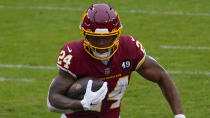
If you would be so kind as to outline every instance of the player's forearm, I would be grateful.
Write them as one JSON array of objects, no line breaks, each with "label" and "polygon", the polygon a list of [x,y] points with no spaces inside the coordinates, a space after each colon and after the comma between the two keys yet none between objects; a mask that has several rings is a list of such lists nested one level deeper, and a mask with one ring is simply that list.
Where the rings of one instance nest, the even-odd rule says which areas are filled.
[{"label": "player's forearm", "polygon": [[174,114],[174,115],[179,114],[183,114],[182,108],[180,100],[179,94],[175,86],[169,76],[165,71],[162,75],[160,82],[159,80],[159,85],[163,93],[163,94],[169,103],[172,110]]},{"label": "player's forearm", "polygon": [[56,94],[51,97],[49,97],[49,102],[50,100],[51,105],[57,108],[64,109],[79,110],[83,110],[83,108],[80,100],[75,100],[68,98],[65,96],[58,94]]}]

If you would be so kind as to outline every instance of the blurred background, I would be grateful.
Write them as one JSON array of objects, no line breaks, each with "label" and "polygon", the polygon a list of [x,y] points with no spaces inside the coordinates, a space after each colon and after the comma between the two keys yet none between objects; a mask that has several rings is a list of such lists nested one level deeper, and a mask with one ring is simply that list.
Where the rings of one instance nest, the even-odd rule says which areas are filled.
[{"label": "blurred background", "polygon": [[[210,118],[210,31],[210,0],[145,0],[122,0],[118,1],[114,0],[44,0],[0,0],[0,118],[9,118],[60,118],[60,114],[50,112],[47,108],[46,103],[46,99],[49,86],[58,71],[56,64],[57,57],[61,46],[70,41],[82,39],[79,28],[80,21],[84,10],[94,3],[108,3],[119,12],[120,18],[123,25],[123,29],[122,34],[135,36],[145,47],[147,54],[155,58],[170,74],[180,93],[184,111],[188,118]],[[131,82],[122,101],[121,118],[171,118],[173,115],[168,104],[162,95],[159,87],[155,84],[144,79],[134,72],[132,75]]]}]

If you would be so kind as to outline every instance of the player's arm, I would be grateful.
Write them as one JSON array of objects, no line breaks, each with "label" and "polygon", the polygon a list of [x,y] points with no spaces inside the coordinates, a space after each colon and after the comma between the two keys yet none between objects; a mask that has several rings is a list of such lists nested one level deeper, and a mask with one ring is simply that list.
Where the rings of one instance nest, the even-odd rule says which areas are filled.
[{"label": "player's arm", "polygon": [[[68,112],[68,109],[75,110],[82,110],[83,108],[83,107],[80,100],[77,100],[71,99],[65,96],[65,93],[74,82],[75,80],[75,78],[68,73],[60,69],[57,75],[51,84],[49,91],[48,99],[49,101],[48,107],[51,111],[56,112],[64,112],[61,110],[67,110]],[[57,108],[57,110],[52,108],[52,107]],[[49,108],[49,103],[51,106],[51,108]]]},{"label": "player's arm", "polygon": [[88,81],[88,82],[85,94],[82,100],[71,99],[65,96],[65,92],[70,88],[72,84],[76,81],[75,78],[66,72],[60,69],[58,74],[53,81],[51,85],[49,90],[49,94],[47,100],[48,107],[52,112],[65,113],[70,113],[75,111],[84,110],[91,110],[94,106],[91,104],[97,104],[101,102],[105,97],[107,93],[108,89],[107,86],[107,82],[104,82],[102,86],[99,90],[94,92],[91,90],[92,86],[92,80]]},{"label": "player's arm", "polygon": [[[137,72],[145,78],[158,84],[161,89],[163,94],[169,103],[172,110],[174,114],[174,115],[183,114],[182,108],[180,100],[179,94],[172,80],[166,71],[159,65],[157,61],[155,61],[152,57],[146,56],[145,60],[141,66],[137,71]],[[185,118],[184,116],[182,117],[176,117],[179,118]],[[178,115],[181,116],[183,115]]]}]

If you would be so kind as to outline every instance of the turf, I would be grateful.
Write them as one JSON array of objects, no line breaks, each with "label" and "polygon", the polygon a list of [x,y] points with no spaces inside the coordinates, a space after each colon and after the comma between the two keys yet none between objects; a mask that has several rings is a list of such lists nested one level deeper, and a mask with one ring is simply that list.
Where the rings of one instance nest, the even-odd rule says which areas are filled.
[{"label": "turf", "polygon": [[[122,0],[118,1],[110,0],[82,0],[84,1],[73,0],[0,0],[0,64],[18,64],[32,66],[55,66],[56,59],[59,52],[60,47],[68,41],[77,40],[81,39],[80,31],[78,28],[83,11],[91,4],[97,2],[105,2],[111,4],[115,9],[119,11],[120,17],[124,27],[123,34],[129,34],[137,37],[145,47],[147,54],[155,58],[166,70],[173,71],[180,71],[184,73],[170,73],[170,74],[180,93],[184,111],[188,118],[210,118],[210,104],[209,100],[210,96],[210,49],[210,23],[209,21],[210,17],[209,10],[210,2],[207,0],[189,0],[185,1],[181,0],[128,0]],[[9,117],[14,118],[41,118],[60,117],[60,114],[49,112],[46,106],[46,98],[50,82],[57,73],[57,69],[38,69],[16,68],[10,68],[0,67],[0,77],[5,78],[28,78],[34,80],[29,82],[17,81],[0,81],[0,117],[3,118]],[[173,116],[169,106],[162,95],[160,90],[157,85],[146,80],[134,72],[129,86],[122,102],[121,118],[169,118]],[[160,47],[163,45],[178,46],[209,47],[207,49],[202,50],[196,49],[165,49]],[[160,14],[165,12],[178,12],[191,13],[191,15],[183,14]],[[135,10],[148,11],[144,13],[125,13],[129,10]],[[70,10],[61,8],[74,8]],[[205,72],[203,73],[196,73],[197,72]],[[50,7],[48,10],[46,7]]]}]

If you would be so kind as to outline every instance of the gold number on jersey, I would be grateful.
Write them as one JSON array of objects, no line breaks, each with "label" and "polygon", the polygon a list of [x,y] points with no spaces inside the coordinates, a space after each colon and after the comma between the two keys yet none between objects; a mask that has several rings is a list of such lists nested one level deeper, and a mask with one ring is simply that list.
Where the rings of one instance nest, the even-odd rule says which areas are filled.
[{"label": "gold number on jersey", "polygon": [[[112,109],[120,107],[121,100],[124,94],[128,84],[128,76],[124,76],[124,77],[119,78],[117,83],[113,91],[110,92],[108,96],[107,100],[115,101],[117,102],[115,102],[111,105],[110,109]],[[102,102],[98,104],[93,107],[92,107],[91,111],[94,111],[101,112],[102,104]]]},{"label": "gold number on jersey", "polygon": [[109,92],[108,99],[109,100],[114,100],[117,102],[115,102],[111,105],[111,109],[115,108],[120,107],[121,100],[124,94],[128,84],[128,76],[125,76],[121,78],[120,77],[114,89],[110,94]]},{"label": "gold number on jersey", "polygon": [[60,65],[62,65],[62,63],[65,63],[64,66],[67,70],[68,69],[71,62],[72,56],[73,55],[68,54],[70,55],[65,56],[65,51],[63,50],[61,50],[60,55],[58,58],[57,63]]},{"label": "gold number on jersey", "polygon": [[61,50],[60,55],[58,58],[57,62],[60,66],[62,63],[62,59],[63,59],[65,55],[65,51],[63,50]]},{"label": "gold number on jersey", "polygon": [[137,40],[136,42],[136,46],[145,54],[145,50],[141,43]]}]

